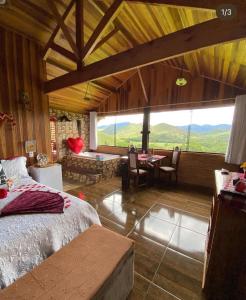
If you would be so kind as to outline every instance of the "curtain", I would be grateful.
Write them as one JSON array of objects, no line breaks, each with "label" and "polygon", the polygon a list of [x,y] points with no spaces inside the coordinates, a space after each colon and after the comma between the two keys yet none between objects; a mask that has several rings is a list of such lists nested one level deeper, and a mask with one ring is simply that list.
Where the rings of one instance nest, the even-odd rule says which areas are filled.
[{"label": "curtain", "polygon": [[240,164],[245,161],[246,161],[246,95],[240,95],[242,96],[237,96],[235,102],[235,107],[233,121],[230,137],[226,155],[225,160],[228,163],[236,164]]},{"label": "curtain", "polygon": [[97,112],[93,111],[94,112],[90,112],[90,150],[96,150],[97,148]]}]

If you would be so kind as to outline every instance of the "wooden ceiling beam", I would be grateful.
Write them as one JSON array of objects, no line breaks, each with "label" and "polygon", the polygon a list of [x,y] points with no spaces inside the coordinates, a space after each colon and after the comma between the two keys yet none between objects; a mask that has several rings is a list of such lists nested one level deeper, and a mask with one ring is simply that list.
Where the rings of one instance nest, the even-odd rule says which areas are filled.
[{"label": "wooden ceiling beam", "polygon": [[115,0],[108,10],[106,12],[97,26],[92,35],[85,46],[85,47],[82,52],[82,59],[85,60],[91,53],[96,46],[98,42],[104,34],[105,30],[110,23],[115,19],[120,10],[120,8],[123,2],[123,0]]},{"label": "wooden ceiling beam", "polygon": [[93,53],[94,52],[104,44],[119,31],[119,28],[115,28],[111,31],[100,40],[96,45],[91,53]]},{"label": "wooden ceiling beam", "polygon": [[[115,27],[119,29],[121,32],[131,44],[132,46],[136,46],[138,43],[136,39],[134,37],[123,25],[118,19],[114,19],[112,23]],[[97,2],[93,0],[89,0],[91,4],[92,5],[96,8],[99,13],[103,15],[106,13],[107,9],[107,8],[104,2],[103,1]]]},{"label": "wooden ceiling beam", "polygon": [[[100,82],[96,80],[92,81],[89,83],[96,88],[99,89],[106,91],[106,92],[112,94],[110,93],[115,93],[117,89]],[[53,60],[53,59],[48,58],[47,60],[47,64],[48,63],[62,70],[62,71],[69,72],[73,71],[72,69],[68,68],[67,68],[63,65],[58,62]],[[74,88],[76,87],[72,87],[70,88]]]},{"label": "wooden ceiling beam", "polygon": [[53,42],[50,47],[53,50],[57,52],[63,56],[75,62],[76,63],[77,63],[77,59],[75,55],[73,55],[75,54],[66,49]]},{"label": "wooden ceiling beam", "polygon": [[76,71],[69,73],[47,82],[44,85],[44,89],[46,93],[69,86],[74,85],[99,78],[105,77],[142,66],[151,64],[179,56],[199,49],[234,40],[241,39],[246,37],[246,18],[243,17],[226,22],[216,18],[181,30],[143,44],[137,46],[133,48],[84,67],[82,71]]},{"label": "wooden ceiling beam", "polygon": [[76,42],[76,47],[77,45],[79,59],[77,63],[77,70],[81,70],[83,66],[82,59],[82,51],[84,47],[84,0],[76,0]]},{"label": "wooden ceiling beam", "polygon": [[[150,4],[159,4],[168,6],[172,7],[189,8],[216,10],[218,6],[222,5],[220,4],[225,4],[226,1],[220,0],[125,0],[128,2],[132,2]],[[243,0],[234,0],[230,3],[239,8],[241,7],[245,7],[245,1]]]},{"label": "wooden ceiling beam", "polygon": [[93,81],[92,80],[91,84],[96,86],[97,87],[102,89],[110,93],[115,93],[116,91],[116,89],[102,83],[97,81],[97,80]]},{"label": "wooden ceiling beam", "polygon": [[49,0],[46,0],[47,3],[53,13],[55,18],[56,18],[57,22],[62,30],[70,46],[73,51],[75,56],[76,56],[77,60],[79,60],[78,51],[75,43],[71,35],[67,26],[65,25],[63,17],[60,14],[54,2]]},{"label": "wooden ceiling beam", "polygon": [[[60,25],[58,22],[50,38],[43,51],[43,58],[46,59],[49,50],[57,35],[60,29]],[[64,13],[62,17],[63,21],[65,22],[69,16],[74,3],[74,0],[71,0]]]}]

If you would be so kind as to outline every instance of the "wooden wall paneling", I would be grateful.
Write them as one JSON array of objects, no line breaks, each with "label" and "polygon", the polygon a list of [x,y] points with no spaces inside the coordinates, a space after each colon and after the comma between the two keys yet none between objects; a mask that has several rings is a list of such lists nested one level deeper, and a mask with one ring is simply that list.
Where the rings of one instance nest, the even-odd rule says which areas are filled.
[{"label": "wooden wall paneling", "polygon": [[[26,140],[35,139],[37,143],[37,152],[47,153],[50,158],[50,145],[49,118],[48,107],[48,97],[42,93],[42,84],[44,80],[45,72],[44,63],[41,58],[40,54],[41,50],[39,45],[25,37],[0,27],[0,41],[1,45],[0,60],[0,111],[13,114],[16,121],[16,126],[12,127],[5,122],[0,128],[1,137],[0,142],[0,157],[3,158],[21,155],[25,155],[24,144]],[[25,107],[20,101],[20,91],[25,91],[29,96],[31,103],[30,107]]]},{"label": "wooden wall paneling", "polygon": [[[170,109],[178,109],[206,107],[225,105],[230,105],[234,103],[235,96],[246,93],[246,90],[237,88],[229,85],[200,76],[195,76],[188,72],[183,72],[182,76],[186,78],[188,82],[186,86],[180,87],[176,85],[176,80],[181,74],[180,70],[175,69],[167,65],[161,64],[157,64],[145,67],[141,69],[146,87],[147,91],[149,89],[151,95],[150,99],[150,103],[152,111],[158,111]],[[117,101],[119,110],[139,110],[146,105],[140,82],[139,77],[135,74],[124,84],[117,91],[118,98],[110,96],[105,102],[109,102],[108,111],[105,110],[105,105],[99,106],[98,112],[101,113],[105,112],[110,113],[115,111],[112,107],[112,102]],[[128,99],[127,106],[122,107],[122,102],[126,92]]]}]

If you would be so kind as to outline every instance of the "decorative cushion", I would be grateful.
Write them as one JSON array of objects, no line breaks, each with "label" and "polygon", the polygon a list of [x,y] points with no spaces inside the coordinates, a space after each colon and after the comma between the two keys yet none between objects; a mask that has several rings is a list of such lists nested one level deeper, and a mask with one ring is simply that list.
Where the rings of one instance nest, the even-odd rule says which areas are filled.
[{"label": "decorative cushion", "polygon": [[84,146],[84,142],[82,138],[78,137],[79,138],[68,138],[67,141],[68,146],[71,151],[77,154],[80,153]]},{"label": "decorative cushion", "polygon": [[[148,172],[147,171],[142,169],[139,169],[139,174],[143,174]],[[136,173],[137,175],[137,169],[135,169],[131,170],[132,173]]]},{"label": "decorative cushion", "polygon": [[4,172],[5,173],[7,178],[24,178],[29,177],[26,166],[26,161],[27,161],[26,157],[19,157],[9,160],[1,160],[1,162]]},{"label": "decorative cushion", "polygon": [[164,166],[160,167],[161,170],[167,172],[171,172],[175,171],[175,168],[166,166]]},{"label": "decorative cushion", "polygon": [[6,176],[1,163],[0,164],[0,185],[6,184],[6,180],[7,180]]}]

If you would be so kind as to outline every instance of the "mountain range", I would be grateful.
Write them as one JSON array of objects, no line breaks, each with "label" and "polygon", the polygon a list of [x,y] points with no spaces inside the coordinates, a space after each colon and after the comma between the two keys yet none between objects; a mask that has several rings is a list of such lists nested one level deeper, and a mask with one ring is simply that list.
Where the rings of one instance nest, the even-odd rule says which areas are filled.
[{"label": "mountain range", "polygon": [[[208,124],[203,125],[191,124],[190,127],[190,137],[188,142],[188,133],[189,125],[179,126],[175,126],[164,123],[151,126],[150,143],[150,147],[159,148],[171,149],[176,146],[180,146],[184,150],[207,152],[212,152],[225,153],[230,133],[231,125],[227,124],[210,125]],[[114,145],[114,141],[116,141],[116,146],[128,146],[129,144],[133,144],[138,147],[141,147],[141,141],[142,137],[141,132],[142,128],[142,124],[139,124],[127,122],[113,124],[102,126],[98,126],[98,140],[100,145]],[[116,137],[114,137],[114,132],[116,129]]]}]

